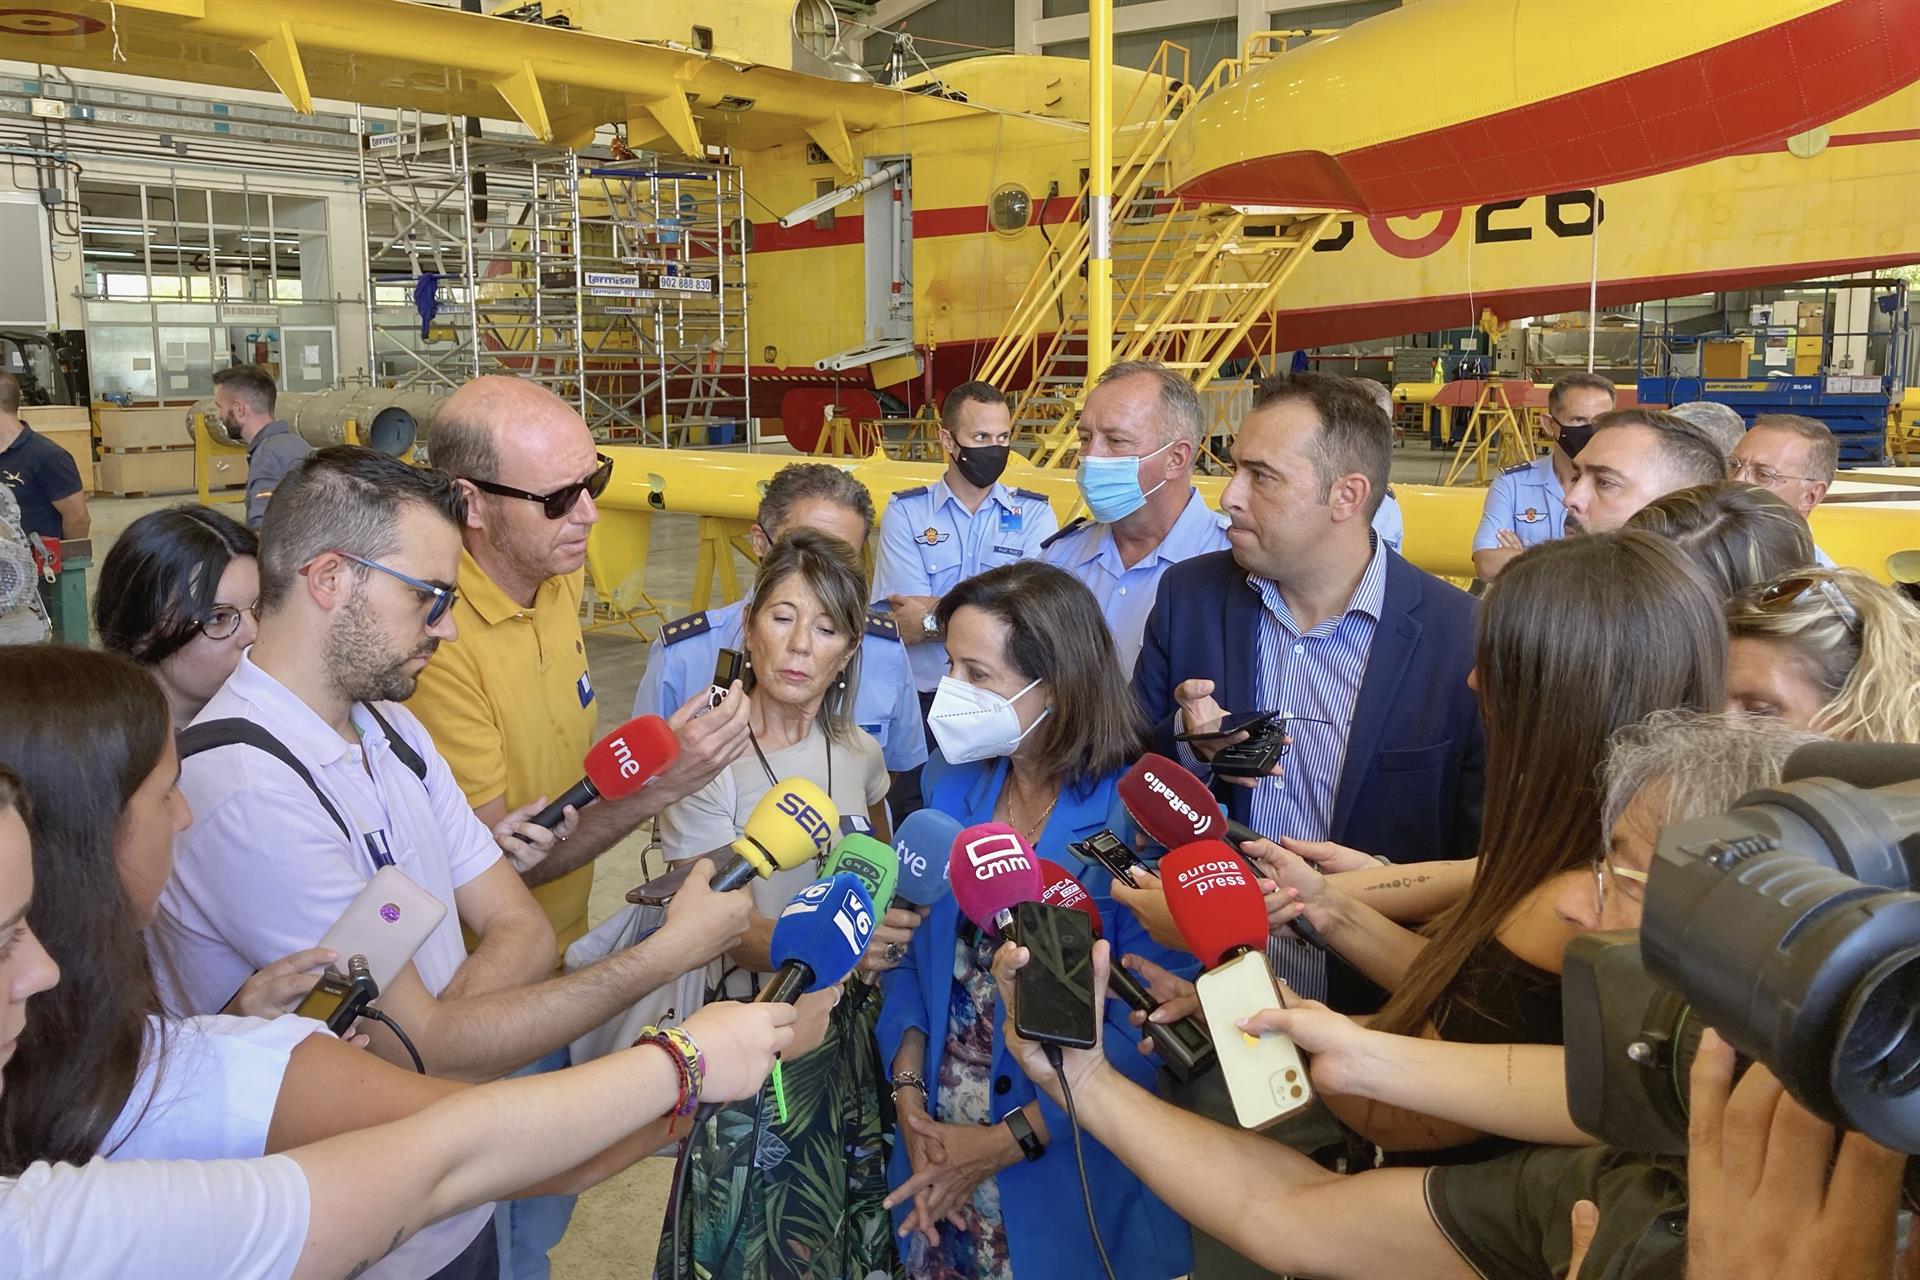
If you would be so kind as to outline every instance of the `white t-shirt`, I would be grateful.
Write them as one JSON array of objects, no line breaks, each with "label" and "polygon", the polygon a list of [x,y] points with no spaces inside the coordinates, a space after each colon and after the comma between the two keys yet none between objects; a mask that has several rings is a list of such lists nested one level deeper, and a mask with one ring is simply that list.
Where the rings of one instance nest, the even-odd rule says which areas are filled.
[{"label": "white t-shirt", "polygon": [[[766,755],[766,768],[752,749],[702,788],[670,806],[661,816],[662,852],[669,861],[681,861],[723,851],[715,860],[716,866],[727,858],[726,847],[741,835],[756,804],[772,788],[767,769],[778,779],[804,778],[825,789],[841,816],[840,831],[865,830],[870,826],[869,808],[883,801],[891,785],[881,747],[869,734],[856,729],[853,742],[830,741],[816,725],[804,740]],[[821,862],[818,858],[749,883],[756,914],[776,919],[797,891],[820,877]],[[736,974],[727,978],[724,993],[738,998],[752,994],[750,981]],[[711,968],[709,983],[716,981],[723,970],[724,960]]]},{"label": "white t-shirt", "polygon": [[[156,1090],[154,1038],[164,1032],[156,1019],[150,1026],[148,1050],[128,1100],[100,1151],[110,1159],[155,1161],[252,1159],[264,1156],[269,1129],[292,1051],[312,1034],[329,1035],[323,1023],[289,1014],[273,1019],[204,1015],[166,1024]],[[488,1205],[427,1226],[367,1271],[366,1276],[405,1280],[432,1275],[458,1255],[479,1233],[492,1213]],[[182,1275],[196,1274],[173,1266],[169,1258],[168,1269]]]},{"label": "white t-shirt", "polygon": [[10,1277],[91,1280],[166,1273],[215,1280],[265,1280],[292,1274],[308,1236],[310,1192],[302,1169],[286,1155],[250,1160],[89,1162],[86,1166],[31,1164],[18,1179],[0,1179],[0,1273]]},{"label": "white t-shirt", "polygon": [[361,744],[349,745],[303,701],[245,657],[195,721],[241,717],[266,727],[300,760],[355,834],[349,840],[294,771],[264,751],[243,744],[217,748],[184,760],[180,786],[195,821],[175,842],[175,864],[148,935],[157,980],[170,1010],[182,1014],[217,1012],[252,973],[293,952],[314,947],[377,870],[368,840],[387,852],[400,871],[445,903],[448,913],[413,958],[426,991],[438,995],[466,958],[454,892],[488,870],[501,855],[417,718],[395,703],[380,703],[380,714],[428,765],[425,785],[403,764],[363,706],[352,709]]}]

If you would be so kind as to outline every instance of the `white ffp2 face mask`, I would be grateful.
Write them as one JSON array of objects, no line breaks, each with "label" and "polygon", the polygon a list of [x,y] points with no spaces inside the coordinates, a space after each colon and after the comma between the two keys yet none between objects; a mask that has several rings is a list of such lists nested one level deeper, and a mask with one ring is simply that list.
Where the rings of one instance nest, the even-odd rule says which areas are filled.
[{"label": "white ffp2 face mask", "polygon": [[927,720],[946,762],[960,764],[1012,755],[1026,735],[1051,713],[1049,707],[1030,725],[1022,731],[1014,702],[1041,683],[1037,679],[1009,699],[993,691],[948,676],[941,678]]}]

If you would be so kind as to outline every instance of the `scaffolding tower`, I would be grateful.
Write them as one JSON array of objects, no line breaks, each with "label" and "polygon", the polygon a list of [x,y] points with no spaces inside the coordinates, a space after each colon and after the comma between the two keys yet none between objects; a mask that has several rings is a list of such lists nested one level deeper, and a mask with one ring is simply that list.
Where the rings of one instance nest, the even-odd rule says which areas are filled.
[{"label": "scaffolding tower", "polygon": [[574,405],[603,442],[711,445],[743,436],[750,390],[745,309],[748,223],[738,168],[545,147],[530,141],[480,135],[458,122],[399,121],[389,130],[363,121],[360,152],[360,198],[367,243],[369,343],[375,384],[444,392],[481,373],[507,373],[543,383]]}]

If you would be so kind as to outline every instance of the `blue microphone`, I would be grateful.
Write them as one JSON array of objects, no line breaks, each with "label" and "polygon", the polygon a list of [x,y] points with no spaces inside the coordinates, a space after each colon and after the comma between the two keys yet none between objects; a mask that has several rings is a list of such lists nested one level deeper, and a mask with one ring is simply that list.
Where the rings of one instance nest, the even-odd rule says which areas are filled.
[{"label": "blue microphone", "polygon": [[895,833],[894,850],[899,860],[899,873],[896,889],[896,898],[915,906],[928,906],[950,892],[949,870],[951,848],[962,827],[956,819],[938,810],[920,809],[904,819]]},{"label": "blue microphone", "polygon": [[798,892],[776,920],[770,944],[770,955],[777,967],[771,982],[757,995],[756,1001],[793,1003],[801,995],[837,984],[851,974],[865,951],[876,924],[874,904],[857,876],[845,871],[829,879],[818,880]]}]

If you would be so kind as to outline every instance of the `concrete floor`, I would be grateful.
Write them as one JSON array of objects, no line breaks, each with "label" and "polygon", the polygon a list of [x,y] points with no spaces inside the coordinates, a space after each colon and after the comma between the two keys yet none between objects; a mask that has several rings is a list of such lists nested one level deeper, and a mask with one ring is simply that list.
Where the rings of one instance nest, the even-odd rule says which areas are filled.
[{"label": "concrete floor", "polygon": [[[652,1267],[673,1166],[670,1159],[648,1158],[580,1198],[569,1232],[552,1254],[555,1280],[628,1280]],[[612,631],[588,636],[588,653],[600,704],[600,729],[608,732],[628,719],[649,646],[625,632]],[[664,603],[688,600],[697,549],[696,518],[662,513],[655,516],[647,583],[649,592]],[[596,924],[622,907],[626,890],[643,880],[644,837],[636,834],[602,856],[598,863],[590,910],[590,919]],[[122,530],[140,515],[190,499],[176,497],[131,499],[97,498],[93,501],[95,564],[99,563]],[[1391,478],[1399,483],[1436,484],[1451,454],[1429,451],[1423,440],[1397,448]],[[737,565],[744,583],[752,568],[743,559]],[[221,508],[238,516],[237,504]]]}]

